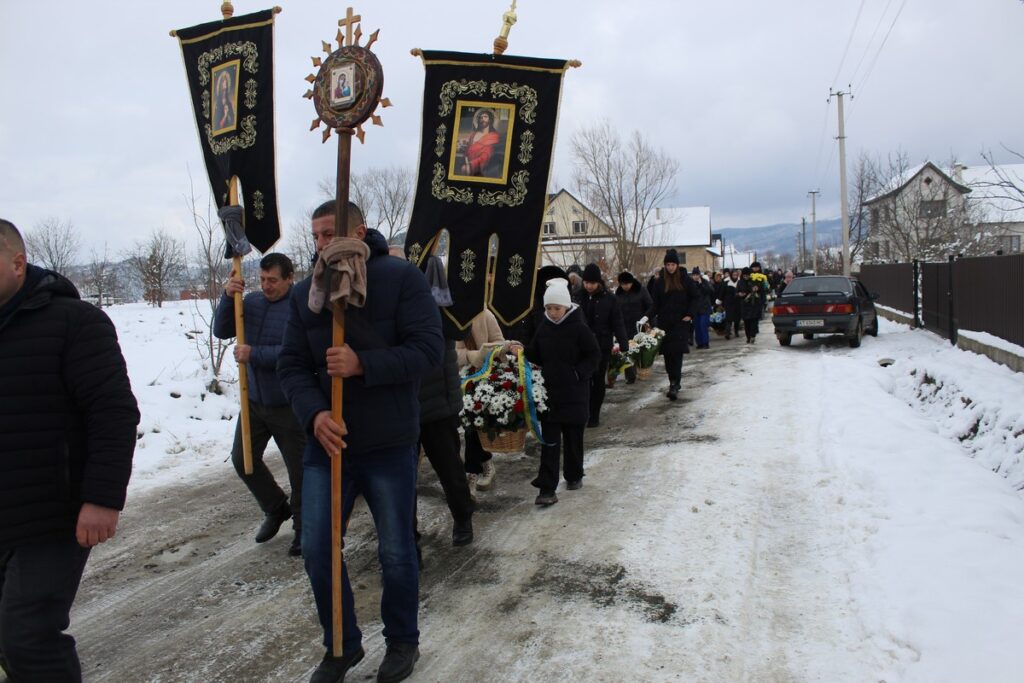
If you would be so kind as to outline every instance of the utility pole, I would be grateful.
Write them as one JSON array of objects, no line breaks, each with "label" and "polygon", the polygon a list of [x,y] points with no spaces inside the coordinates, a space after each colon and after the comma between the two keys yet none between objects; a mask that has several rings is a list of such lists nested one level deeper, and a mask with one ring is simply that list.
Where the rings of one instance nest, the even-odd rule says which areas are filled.
[{"label": "utility pole", "polygon": [[833,92],[830,88],[830,96],[835,95],[838,101],[838,132],[840,176],[840,190],[843,244],[842,253],[843,275],[850,276],[849,225],[849,213],[847,191],[845,145],[845,138],[843,96],[850,92]]},{"label": "utility pole", "polygon": [[812,199],[812,269],[815,274],[817,274],[817,245],[816,222],[816,195],[820,193],[820,190],[809,191],[809,193]]},{"label": "utility pole", "polygon": [[806,217],[802,217],[801,220],[800,247],[800,261],[799,266],[802,271],[806,266],[807,249],[806,242]]}]

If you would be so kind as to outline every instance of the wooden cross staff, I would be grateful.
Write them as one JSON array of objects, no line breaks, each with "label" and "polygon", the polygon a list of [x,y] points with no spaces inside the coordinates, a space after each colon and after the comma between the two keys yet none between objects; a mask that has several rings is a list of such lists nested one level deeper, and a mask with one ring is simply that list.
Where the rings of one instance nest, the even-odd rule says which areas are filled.
[{"label": "wooden cross staff", "polygon": [[[332,52],[330,43],[323,42],[323,51],[329,55],[324,59],[312,57],[313,66],[320,68],[317,74],[310,74],[305,78],[313,87],[303,96],[313,101],[318,115],[311,125],[312,131],[324,123],[323,143],[327,141],[332,130],[338,135],[336,189],[335,237],[347,236],[350,180],[351,142],[354,134],[362,143],[364,135],[361,124],[369,118],[376,125],[382,125],[381,118],[374,113],[378,104],[387,107],[391,102],[381,98],[383,75],[379,62],[370,50],[379,32],[374,31],[365,47],[359,45],[362,33],[357,24],[361,19],[349,6],[344,19],[340,20],[336,38],[339,47]],[[332,528],[331,543],[332,575],[332,654],[337,657],[343,656],[342,607],[342,506],[342,453],[341,449],[331,455],[331,484]],[[333,307],[332,345],[337,348],[345,344],[345,301],[336,300]],[[332,376],[331,392],[332,418],[338,426],[342,424],[343,379]],[[343,74],[352,92],[341,92],[339,86]],[[343,35],[340,27],[346,28]]]},{"label": "wooden cross staff", "polygon": [[[252,454],[247,367],[248,363],[239,361],[240,416],[244,472],[247,476],[253,474],[253,458]],[[243,296],[242,292],[235,292],[234,297],[234,312],[236,345],[245,345],[245,338],[243,308]],[[232,176],[229,185],[229,206],[238,206],[238,176]],[[233,256],[233,274],[242,277],[242,257],[236,253]]]}]

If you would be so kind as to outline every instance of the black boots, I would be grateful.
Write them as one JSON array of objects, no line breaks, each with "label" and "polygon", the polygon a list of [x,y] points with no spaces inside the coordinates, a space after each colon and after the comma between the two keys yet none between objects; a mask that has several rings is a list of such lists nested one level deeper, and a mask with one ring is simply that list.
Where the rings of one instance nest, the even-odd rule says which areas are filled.
[{"label": "black boots", "polygon": [[558,502],[558,499],[554,491],[541,491],[535,500],[535,504],[537,505],[546,507],[554,504]]},{"label": "black boots", "polygon": [[365,653],[361,646],[359,649],[341,657],[332,657],[329,651],[324,655],[323,659],[314,672],[310,679],[310,683],[342,683],[346,674],[349,669],[363,659]]},{"label": "black boots", "polygon": [[666,394],[669,399],[673,401],[677,400],[680,387],[679,384],[672,383],[670,386]]},{"label": "black boots", "polygon": [[385,655],[378,670],[377,677],[377,683],[396,683],[405,679],[412,673],[415,663],[419,657],[418,645],[411,643],[388,643]]},{"label": "black boots", "polygon": [[453,526],[452,541],[452,546],[464,546],[472,543],[474,536],[471,516],[463,521],[455,521]]},{"label": "black boots", "polygon": [[258,543],[263,543],[273,538],[278,532],[282,524],[292,516],[292,512],[286,499],[276,510],[266,514],[264,519],[256,535],[255,540]]}]

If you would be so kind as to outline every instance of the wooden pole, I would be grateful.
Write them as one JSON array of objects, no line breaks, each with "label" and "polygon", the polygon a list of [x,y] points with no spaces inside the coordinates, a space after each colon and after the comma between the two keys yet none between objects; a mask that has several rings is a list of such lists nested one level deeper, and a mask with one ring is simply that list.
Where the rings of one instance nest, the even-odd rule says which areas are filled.
[{"label": "wooden pole", "polygon": [[[247,363],[239,363],[240,413],[244,471],[245,475],[251,475],[253,471],[253,461],[252,457],[247,368]],[[243,295],[240,291],[234,295],[234,311],[236,338],[236,344],[245,345],[245,338],[243,308]],[[229,205],[238,207],[238,176],[232,176],[229,186]],[[242,257],[234,254],[233,261],[233,273],[242,278]]]},{"label": "wooden pole", "polygon": [[[343,498],[342,487],[342,450],[331,454],[332,537],[331,541],[332,575],[332,655],[340,658],[343,654],[343,634],[342,575],[343,559],[342,540],[343,536],[342,515]],[[337,130],[339,147],[338,151],[336,185],[335,237],[348,236],[348,213],[352,130]],[[337,302],[333,309],[333,326],[332,345],[336,347],[344,346],[345,340],[345,302]],[[342,404],[343,396],[343,378],[332,376],[332,419],[340,426],[343,422]]]}]

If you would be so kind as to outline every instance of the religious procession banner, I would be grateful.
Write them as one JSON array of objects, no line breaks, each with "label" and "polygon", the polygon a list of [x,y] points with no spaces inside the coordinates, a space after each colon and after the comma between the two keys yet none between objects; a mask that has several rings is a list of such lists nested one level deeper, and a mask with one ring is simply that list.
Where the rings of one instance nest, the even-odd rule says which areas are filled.
[{"label": "religious procession banner", "polygon": [[531,311],[562,78],[569,64],[562,60],[432,51],[422,51],[426,71],[420,157],[416,194],[405,249],[411,261],[420,263],[447,231],[448,249],[448,281],[454,303],[443,311],[461,329],[468,327],[475,316],[488,306],[503,324],[513,324]]},{"label": "religious procession banner", "polygon": [[232,176],[239,177],[241,202],[244,206],[245,237],[261,252],[269,251],[280,235],[276,190],[273,85],[273,10],[260,12],[207,23],[176,31],[181,47],[204,159],[216,204],[220,209],[229,203],[229,183]]}]

